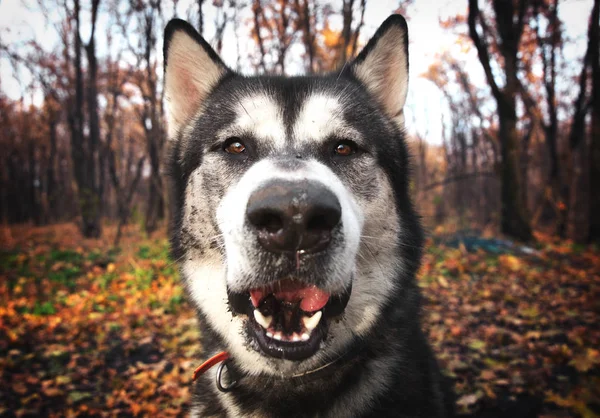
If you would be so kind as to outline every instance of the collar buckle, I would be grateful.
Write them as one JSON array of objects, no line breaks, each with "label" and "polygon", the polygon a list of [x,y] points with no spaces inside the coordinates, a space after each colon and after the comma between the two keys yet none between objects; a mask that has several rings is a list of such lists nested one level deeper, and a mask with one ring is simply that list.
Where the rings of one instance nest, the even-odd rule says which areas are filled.
[{"label": "collar buckle", "polygon": [[[239,379],[235,375],[230,367],[229,368],[230,359],[227,359],[219,364],[216,375],[216,385],[219,390],[224,393],[229,392],[235,388],[239,385]],[[223,377],[223,369],[226,369],[227,373],[229,376],[229,383],[224,383],[225,381]]]}]

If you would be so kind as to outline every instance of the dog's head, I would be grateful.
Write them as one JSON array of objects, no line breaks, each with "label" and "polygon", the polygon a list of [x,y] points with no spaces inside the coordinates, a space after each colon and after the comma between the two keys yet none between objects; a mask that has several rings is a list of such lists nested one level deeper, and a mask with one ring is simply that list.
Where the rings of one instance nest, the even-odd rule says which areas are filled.
[{"label": "dog's head", "polygon": [[408,70],[407,22],[396,14],[387,20],[356,59],[337,74],[305,77],[246,77],[233,73],[190,25],[180,20],[170,21],[165,32],[165,96],[168,108],[168,133],[172,149],[170,162],[175,209],[171,240],[190,298],[229,351],[246,372],[286,375],[310,370],[339,355],[377,326],[381,311],[401,289],[414,270],[420,246],[419,228],[408,197],[407,156],[403,136],[403,108],[407,92]]}]

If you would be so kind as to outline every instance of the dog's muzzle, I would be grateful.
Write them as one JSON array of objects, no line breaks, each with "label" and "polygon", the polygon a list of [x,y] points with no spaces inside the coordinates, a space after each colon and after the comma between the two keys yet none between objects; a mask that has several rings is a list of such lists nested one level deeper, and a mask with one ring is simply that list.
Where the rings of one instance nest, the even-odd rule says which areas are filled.
[{"label": "dog's muzzle", "polygon": [[[292,274],[287,274],[277,280],[250,288],[245,292],[229,292],[229,301],[232,313],[248,314],[247,330],[262,352],[270,356],[292,360],[302,360],[316,353],[327,334],[328,320],[342,313],[349,300],[351,285],[339,294],[330,294],[313,281],[306,282]],[[332,236],[341,225],[342,211],[339,200],[333,192],[318,182],[295,182],[278,180],[267,183],[252,193],[247,203],[246,214],[247,223],[263,251],[269,254],[296,259],[300,264],[300,257],[318,256],[326,251],[332,243]]]},{"label": "dog's muzzle", "polygon": [[257,190],[250,196],[246,211],[247,220],[257,235],[259,243],[268,251],[275,252],[292,252],[315,253],[326,249],[331,240],[332,230],[339,224],[341,217],[341,206],[336,196],[324,186],[314,182],[296,182],[276,181],[267,184]]}]

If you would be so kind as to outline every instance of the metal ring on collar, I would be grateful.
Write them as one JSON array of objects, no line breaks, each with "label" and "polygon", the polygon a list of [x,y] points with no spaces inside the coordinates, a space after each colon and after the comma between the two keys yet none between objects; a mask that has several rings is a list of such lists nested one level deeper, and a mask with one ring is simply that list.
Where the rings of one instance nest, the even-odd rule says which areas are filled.
[{"label": "metal ring on collar", "polygon": [[[230,391],[238,386],[238,380],[233,378],[231,371],[227,365],[231,360],[227,360],[219,364],[217,371],[216,378],[216,383],[217,387],[220,391],[225,393]],[[222,372],[225,367],[227,367],[227,371],[229,375],[231,380],[229,384],[223,384],[222,379],[223,375]]]}]

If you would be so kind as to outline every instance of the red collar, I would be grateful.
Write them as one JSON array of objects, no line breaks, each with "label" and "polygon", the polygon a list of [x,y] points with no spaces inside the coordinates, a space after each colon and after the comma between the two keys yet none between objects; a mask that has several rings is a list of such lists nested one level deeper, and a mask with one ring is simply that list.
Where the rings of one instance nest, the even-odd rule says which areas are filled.
[{"label": "red collar", "polygon": [[[195,369],[192,378],[193,382],[201,375],[217,364],[222,363],[219,367],[216,378],[217,387],[222,391],[226,392],[232,389],[238,385],[238,380],[234,380],[228,386],[223,386],[221,379],[222,370],[230,360],[230,354],[223,350],[207,360]],[[354,348],[331,361],[315,369],[306,372],[291,376],[291,378],[300,378],[307,377],[310,375],[319,375],[330,366],[344,359],[353,358],[360,354],[360,353],[364,348],[364,341],[360,341]]]},{"label": "red collar", "polygon": [[198,367],[194,371],[192,378],[193,381],[197,380],[198,377],[203,374],[211,368],[218,363],[228,360],[230,357],[229,353],[222,351],[207,360]]}]

